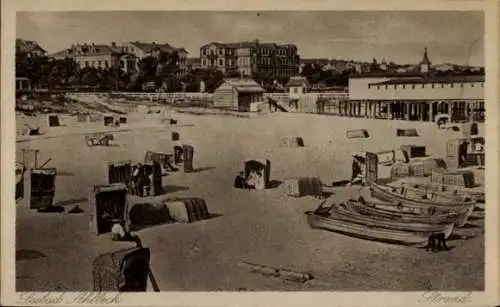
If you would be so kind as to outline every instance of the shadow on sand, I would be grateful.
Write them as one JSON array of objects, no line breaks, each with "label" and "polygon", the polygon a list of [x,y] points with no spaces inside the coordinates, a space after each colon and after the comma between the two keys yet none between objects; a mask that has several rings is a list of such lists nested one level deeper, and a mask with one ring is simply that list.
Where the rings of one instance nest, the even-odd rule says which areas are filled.
[{"label": "shadow on sand", "polygon": [[467,234],[460,234],[454,233],[450,235],[450,237],[445,241],[450,241],[465,240],[469,240],[475,238],[475,235]]},{"label": "shadow on sand", "polygon": [[32,260],[36,259],[48,257],[46,255],[36,250],[33,250],[21,249],[16,251],[16,261],[28,260]]},{"label": "shadow on sand", "polygon": [[173,193],[181,191],[189,190],[189,187],[181,186],[171,185],[167,185],[162,187],[162,191],[163,191],[162,195],[166,194]]},{"label": "shadow on sand", "polygon": [[53,205],[49,206],[37,209],[37,212],[42,213],[61,213],[65,211],[65,209],[63,206],[57,205]]},{"label": "shadow on sand", "polygon": [[[155,205],[147,203],[142,203],[140,204],[136,204],[130,209],[129,215],[131,226],[130,225],[131,230],[136,231],[157,226],[176,223],[176,221],[170,217],[168,210],[165,210],[165,207],[160,205],[155,206]],[[209,213],[207,217],[202,220],[208,220],[216,218],[223,216],[222,214],[214,213]]]},{"label": "shadow on sand", "polygon": [[73,198],[75,199],[70,199],[59,201],[55,203],[55,206],[66,206],[86,202],[89,200],[86,198]]},{"label": "shadow on sand", "polygon": [[206,166],[208,167],[203,167],[197,168],[191,171],[190,173],[198,173],[211,170],[216,168],[213,166]]},{"label": "shadow on sand", "polygon": [[279,187],[283,182],[278,180],[270,180],[268,184],[267,189],[275,189]]}]

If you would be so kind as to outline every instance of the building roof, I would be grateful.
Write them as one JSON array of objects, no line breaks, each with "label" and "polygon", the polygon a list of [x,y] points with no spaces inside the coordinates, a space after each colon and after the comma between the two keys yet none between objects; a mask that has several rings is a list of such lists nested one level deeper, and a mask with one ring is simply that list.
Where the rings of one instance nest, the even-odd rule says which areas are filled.
[{"label": "building roof", "polygon": [[37,42],[33,41],[26,40],[20,39],[16,39],[16,51],[25,52],[32,52],[36,50],[43,51],[41,52],[46,52]]},{"label": "building roof", "polygon": [[306,78],[304,77],[291,77],[289,81],[286,85],[288,87],[306,86],[306,88],[309,84]]},{"label": "building roof", "polygon": [[370,83],[369,85],[383,85],[406,84],[414,84],[437,83],[465,83],[480,82],[484,82],[485,77],[481,75],[466,75],[464,76],[439,76],[433,77],[411,78],[400,78],[402,79],[396,78],[381,82]]},{"label": "building roof", "polygon": [[428,57],[427,51],[427,47],[425,47],[424,55],[422,60],[420,64],[432,65],[431,64],[431,63]]},{"label": "building roof", "polygon": [[225,81],[221,84],[228,84],[239,92],[265,92],[265,91],[255,80],[251,79],[237,79],[228,78],[223,80]]},{"label": "building roof", "polygon": [[151,43],[147,43],[136,41],[134,42],[130,42],[130,44],[131,44],[143,51],[143,52],[148,53],[152,51],[156,48],[159,48],[161,51],[166,52],[170,52],[179,51],[179,49],[177,49],[171,46],[167,43],[163,44]]},{"label": "building roof", "polygon": [[213,42],[209,43],[202,46],[199,48],[205,48],[211,45],[216,45],[217,47],[224,48],[251,48],[259,46],[267,48],[277,48],[281,47],[288,48],[293,48],[297,49],[296,45],[292,44],[288,44],[266,43],[261,43],[257,41],[243,41],[239,42],[228,42],[230,43]]},{"label": "building roof", "polygon": [[[101,44],[84,44],[82,45],[77,45],[72,47],[55,53],[50,55],[50,57],[63,57],[84,56],[108,55],[117,51],[107,45]],[[79,47],[82,47],[82,53],[77,55],[76,50]],[[92,46],[95,51],[92,51]]]},{"label": "building roof", "polygon": [[177,48],[175,49],[179,52],[183,52],[187,54],[189,54],[189,53],[185,48],[181,47],[182,48]]}]

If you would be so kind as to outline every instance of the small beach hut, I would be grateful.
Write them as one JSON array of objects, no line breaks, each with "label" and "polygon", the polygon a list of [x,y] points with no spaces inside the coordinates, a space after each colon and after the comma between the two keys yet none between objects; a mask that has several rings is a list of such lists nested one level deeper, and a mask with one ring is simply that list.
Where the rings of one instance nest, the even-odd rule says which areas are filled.
[{"label": "small beach hut", "polygon": [[244,176],[245,180],[249,179],[250,175],[254,173],[259,174],[259,179],[263,181],[258,184],[254,184],[256,189],[264,189],[269,187],[270,179],[271,164],[269,160],[265,159],[246,159],[244,167]]},{"label": "small beach hut", "polygon": [[306,93],[308,88],[309,88],[309,84],[307,80],[307,78],[300,76],[295,76],[290,78],[289,82],[286,84],[286,88],[288,88],[290,98],[295,100],[299,99],[299,97]]},{"label": "small beach hut", "polygon": [[48,116],[48,121],[49,127],[57,127],[61,125],[60,121],[59,116],[55,114],[52,114]]},{"label": "small beach hut", "polygon": [[252,109],[251,105],[257,103],[263,102],[263,94],[265,91],[254,79],[225,79],[219,87],[213,92],[213,106],[217,108],[225,108],[235,110],[242,112],[248,112]]},{"label": "small beach hut", "polygon": [[97,235],[105,233],[111,232],[112,226],[117,223],[123,226],[127,223],[126,218],[127,206],[127,188],[125,184],[121,183],[112,183],[114,184],[100,185],[94,185],[89,188],[89,220],[90,232]]},{"label": "small beach hut", "polygon": [[357,152],[352,155],[353,159],[353,165],[352,163],[353,170],[351,182],[354,182],[359,180],[361,184],[365,184],[369,181],[373,182],[377,182],[378,178],[378,156],[376,153],[368,152]]},{"label": "small beach hut", "polygon": [[93,275],[93,290],[96,292],[146,292],[147,288],[148,275],[150,260],[150,248],[134,247],[99,255],[94,261],[92,265]]},{"label": "small beach hut", "polygon": [[114,126],[114,116],[110,114],[106,114],[105,116],[104,114],[104,126]]},{"label": "small beach hut", "polygon": [[24,164],[20,162],[16,162],[15,167],[16,184],[15,191],[15,198],[16,200],[24,197],[24,174],[26,169]]},{"label": "small beach hut", "polygon": [[194,147],[190,145],[183,144],[182,146],[183,156],[183,162],[184,172],[191,172],[194,170],[193,165],[194,151]]},{"label": "small beach hut", "polygon": [[31,188],[30,209],[40,209],[49,207],[53,205],[53,201],[55,193],[56,168],[36,168],[31,170],[30,178],[31,180]]}]

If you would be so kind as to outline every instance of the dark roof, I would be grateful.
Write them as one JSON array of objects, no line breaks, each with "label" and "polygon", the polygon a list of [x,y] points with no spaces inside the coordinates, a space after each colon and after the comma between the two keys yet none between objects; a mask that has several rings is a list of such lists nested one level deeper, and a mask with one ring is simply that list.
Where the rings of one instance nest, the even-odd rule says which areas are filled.
[{"label": "dark roof", "polygon": [[18,50],[24,52],[31,52],[37,49],[43,52],[47,52],[37,43],[38,42],[26,40],[20,39],[16,39],[16,50]]},{"label": "dark roof", "polygon": [[306,78],[304,77],[292,77],[286,85],[288,87],[304,86],[308,86],[308,82]]},{"label": "dark roof", "polygon": [[243,79],[231,78],[227,78],[223,80],[222,84],[228,84],[239,92],[265,92],[265,91],[261,86],[261,85],[254,80],[252,79]]},{"label": "dark roof", "polygon": [[296,45],[292,44],[288,44],[266,43],[262,43],[254,41],[242,41],[240,42],[233,42],[227,43],[213,42],[206,44],[200,47],[201,48],[205,48],[211,45],[215,45],[219,47],[234,48],[250,48],[255,47],[258,45],[262,47],[271,48],[277,48],[281,47],[288,48],[297,48]]},{"label": "dark roof", "polygon": [[132,44],[143,51],[143,52],[148,53],[157,48],[164,52],[172,52],[178,50],[167,43],[163,44],[149,43],[145,43],[137,41],[133,42],[129,43]]},{"label": "dark roof", "polygon": [[476,76],[477,75],[469,75],[467,76],[443,76],[435,77],[415,78],[393,79],[381,82],[370,83],[370,85],[384,85],[405,84],[413,84],[436,83],[463,83],[480,82],[484,82],[485,77],[480,75]]},{"label": "dark roof", "polygon": [[[108,55],[116,52],[114,49],[107,45],[95,44],[93,45],[78,45],[55,53],[50,55],[50,57],[71,57],[75,56],[98,55]],[[76,53],[76,48],[78,47],[83,47],[84,49],[81,55]],[[90,51],[92,46],[95,50],[94,52]]]}]

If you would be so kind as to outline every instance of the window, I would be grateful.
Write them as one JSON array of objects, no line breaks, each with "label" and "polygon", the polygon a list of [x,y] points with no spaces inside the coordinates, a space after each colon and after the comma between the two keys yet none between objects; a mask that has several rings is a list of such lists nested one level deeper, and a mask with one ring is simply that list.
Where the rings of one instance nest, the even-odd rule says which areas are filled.
[{"label": "window", "polygon": [[223,60],[219,60],[219,65],[222,66],[223,64]]},{"label": "window", "polygon": [[206,66],[206,61],[204,58],[202,61],[202,66]]},{"label": "window", "polygon": [[294,93],[297,94],[298,92],[298,88],[296,87],[294,87]]}]

